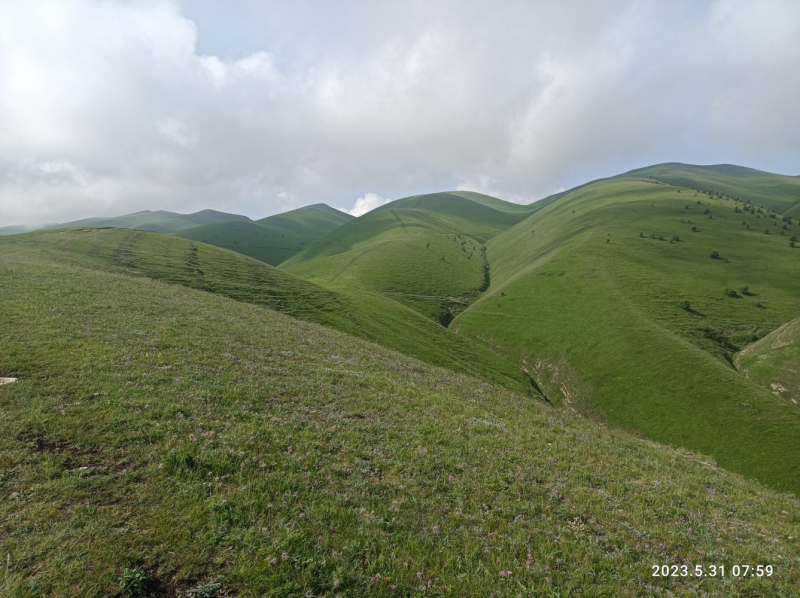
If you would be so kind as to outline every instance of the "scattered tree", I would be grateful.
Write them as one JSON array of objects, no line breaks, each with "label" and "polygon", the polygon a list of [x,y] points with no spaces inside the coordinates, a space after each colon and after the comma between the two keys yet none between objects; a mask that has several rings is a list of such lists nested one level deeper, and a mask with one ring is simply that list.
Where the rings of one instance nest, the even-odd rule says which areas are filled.
[{"label": "scattered tree", "polygon": [[692,229],[693,232],[697,232],[697,227],[695,226],[693,226]]},{"label": "scattered tree", "polygon": [[740,288],[740,290],[741,294],[746,296],[747,295],[749,294],[749,287],[746,285],[745,285]]},{"label": "scattered tree", "polygon": [[719,259],[720,257],[720,256],[717,250],[713,251],[712,252],[710,256],[713,259]]},{"label": "scattered tree", "polygon": [[685,300],[679,303],[680,310],[681,309],[687,311],[691,310],[690,309],[690,302]]},{"label": "scattered tree", "polygon": [[639,236],[640,238],[644,238],[644,236],[642,232],[640,232]]}]

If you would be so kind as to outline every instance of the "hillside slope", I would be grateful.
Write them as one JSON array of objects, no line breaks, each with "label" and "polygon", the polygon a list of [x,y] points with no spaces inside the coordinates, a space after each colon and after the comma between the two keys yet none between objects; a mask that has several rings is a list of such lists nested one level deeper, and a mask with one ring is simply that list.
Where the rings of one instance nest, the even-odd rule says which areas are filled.
[{"label": "hillside slope", "polygon": [[790,247],[789,238],[800,230],[797,224],[765,210],[741,211],[744,203],[665,184],[635,173],[598,182],[568,194],[486,243],[492,282],[486,294],[455,319],[450,328],[493,347],[524,366],[553,403],[565,403],[655,439],[713,455],[723,466],[794,492],[800,491],[800,410],[787,399],[780,399],[752,382],[732,366],[735,352],[800,314],[800,249]]},{"label": "hillside slope", "polygon": [[[0,240],[0,314],[0,373],[20,380],[0,387],[0,550],[3,557],[0,596],[98,597],[122,595],[140,579],[150,596],[211,595],[218,581],[230,596],[546,596],[791,596],[800,583],[800,504],[794,497],[778,494],[718,468],[704,458],[655,445],[473,378],[430,366],[374,344],[249,303],[116,270],[102,270],[104,242],[127,235],[165,240],[158,251],[190,242],[148,233],[97,231],[83,233],[83,250],[72,244],[81,233],[72,231],[40,236]],[[726,566],[727,577],[652,576],[655,565],[695,567]],[[771,576],[731,578],[732,566],[770,566]],[[196,246],[204,276],[220,279],[202,253],[235,254]],[[86,258],[87,248],[96,247],[96,258]],[[145,260],[134,243],[132,256]]]},{"label": "hillside slope", "polygon": [[484,243],[490,238],[525,218],[531,212],[530,208],[471,192],[453,192],[416,196],[394,201],[342,226],[283,264],[282,268],[296,275],[332,288],[379,293],[411,308],[428,317],[445,325],[486,287],[487,265],[484,258]]},{"label": "hillside slope", "polygon": [[735,364],[740,371],[775,394],[788,399],[795,405],[800,405],[800,318],[796,318],[773,331],[762,339],[744,349],[736,355]]},{"label": "hillside slope", "polygon": [[252,222],[227,221],[210,224],[174,233],[178,236],[238,252],[271,265],[276,266],[297,254],[310,244],[326,235],[354,217],[324,204],[315,204]]},{"label": "hillside slope", "polygon": [[327,289],[235,252],[171,236],[139,231],[88,228],[80,230],[64,230],[41,232],[0,239],[0,248],[6,251],[21,251],[88,268],[135,276],[142,276],[205,291],[273,309],[297,318],[331,327],[455,371],[474,374],[524,393],[539,396],[526,374],[518,367],[480,344],[452,332],[409,309],[382,296],[372,293],[352,293]]}]

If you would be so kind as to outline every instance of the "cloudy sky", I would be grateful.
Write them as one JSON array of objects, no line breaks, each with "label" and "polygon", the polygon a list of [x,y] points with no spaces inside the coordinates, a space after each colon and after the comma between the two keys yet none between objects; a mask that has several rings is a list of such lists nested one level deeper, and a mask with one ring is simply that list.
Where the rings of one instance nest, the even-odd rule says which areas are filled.
[{"label": "cloudy sky", "polygon": [[42,223],[159,209],[187,212],[210,207],[258,218],[318,201],[360,213],[385,201],[417,193],[462,188],[526,203],[592,179],[659,162],[734,163],[785,174],[800,175],[800,2],[762,0],[676,1],[484,1],[188,0],[182,1],[0,0],[0,226]]}]

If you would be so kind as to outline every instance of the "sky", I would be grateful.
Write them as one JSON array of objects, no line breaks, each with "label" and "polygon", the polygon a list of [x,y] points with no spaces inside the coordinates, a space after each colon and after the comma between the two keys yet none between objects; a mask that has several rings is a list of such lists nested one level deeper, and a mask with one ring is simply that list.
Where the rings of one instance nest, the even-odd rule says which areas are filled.
[{"label": "sky", "polygon": [[771,0],[663,1],[494,1],[187,0],[0,0],[0,226],[34,225],[160,209],[184,213],[209,208],[260,218],[320,201],[358,215],[393,199],[428,192],[466,188],[524,204],[585,182],[651,164],[674,161],[696,164],[732,163],[783,174],[800,176],[800,2]]}]

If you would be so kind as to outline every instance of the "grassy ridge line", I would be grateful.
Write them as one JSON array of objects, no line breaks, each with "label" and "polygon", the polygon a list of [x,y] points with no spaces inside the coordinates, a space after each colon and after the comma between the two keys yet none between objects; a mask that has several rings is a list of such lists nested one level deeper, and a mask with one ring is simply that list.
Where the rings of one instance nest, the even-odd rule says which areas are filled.
[{"label": "grassy ridge line", "polygon": [[89,226],[102,227],[130,228],[155,232],[169,233],[212,223],[226,221],[250,221],[246,216],[225,213],[214,210],[208,209],[189,214],[179,214],[162,210],[156,211],[144,211],[112,218],[89,218],[71,222],[46,226],[43,230],[60,228]]},{"label": "grassy ridge line", "polygon": [[460,336],[386,297],[367,292],[355,293],[332,291],[237,253],[175,237],[144,232],[109,229],[89,229],[85,231],[52,231],[5,238],[0,243],[4,251],[39,251],[54,260],[102,270],[152,278],[217,294],[277,310],[297,318],[331,327],[403,352],[434,364],[462,372],[475,374],[525,393],[535,393],[529,379],[520,369],[478,343]]},{"label": "grassy ridge line", "polygon": [[[0,387],[0,550],[6,556],[0,595],[115,596],[125,567],[145,572],[152,594],[173,596],[223,575],[230,594],[244,597],[301,595],[382,596],[517,595],[635,596],[660,595],[790,596],[800,582],[800,503],[709,465],[703,459],[643,441],[469,377],[436,368],[350,336],[219,295],[68,263],[70,255],[2,244],[0,254],[0,307],[6,326],[0,340],[0,373],[20,376],[20,382]],[[774,565],[773,577],[740,579],[652,577],[651,564],[732,565],[745,563]]]},{"label": "grassy ridge line", "polygon": [[316,204],[265,218],[255,222],[219,222],[176,233],[180,237],[199,241],[241,253],[275,266],[289,259],[311,243],[333,231],[344,223],[354,218],[350,215],[336,210],[324,204]]},{"label": "grassy ridge line", "polygon": [[724,164],[720,165],[699,166],[676,163],[668,163],[635,170],[620,175],[634,178],[650,176],[673,185],[692,189],[709,190],[733,196],[760,206],[767,207],[781,213],[785,213],[800,202],[800,176],[788,176],[775,174],[744,167]]},{"label": "grassy ridge line", "polygon": [[[749,382],[730,366],[734,352],[798,314],[800,252],[789,247],[790,230],[781,237],[781,220],[734,212],[734,202],[714,199],[665,185],[648,184],[627,176],[586,187],[565,197],[488,242],[487,254],[492,268],[492,284],[484,297],[456,318],[453,329],[506,350],[527,366],[551,401],[563,400],[663,442],[672,443],[713,455],[723,465],[786,490],[800,491],[800,461],[796,458],[800,433],[800,409]],[[736,297],[726,296],[726,289],[737,289]],[[715,249],[722,257],[716,261],[709,256]],[[689,310],[680,309],[681,301],[689,301]],[[747,296],[737,290],[749,284]]]},{"label": "grassy ridge line", "polygon": [[426,232],[467,235],[481,243],[523,219],[527,213],[521,206],[486,196],[479,196],[480,203],[473,198],[481,194],[459,193],[440,193],[410,197],[394,201],[347,223],[285,263],[282,267],[288,268],[314,260],[339,254],[370,244],[411,232]]},{"label": "grassy ridge line", "polygon": [[484,254],[484,242],[532,213],[530,208],[471,192],[452,192],[415,196],[395,201],[342,226],[283,264],[281,268],[301,277],[332,288],[377,293],[390,298],[445,326],[486,288],[488,267]]}]

